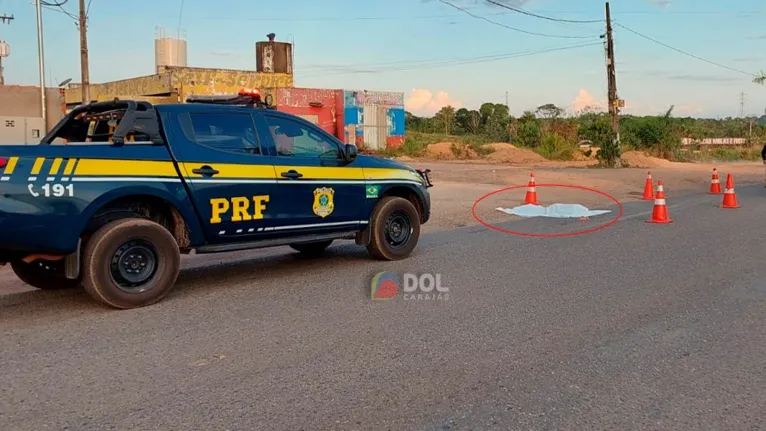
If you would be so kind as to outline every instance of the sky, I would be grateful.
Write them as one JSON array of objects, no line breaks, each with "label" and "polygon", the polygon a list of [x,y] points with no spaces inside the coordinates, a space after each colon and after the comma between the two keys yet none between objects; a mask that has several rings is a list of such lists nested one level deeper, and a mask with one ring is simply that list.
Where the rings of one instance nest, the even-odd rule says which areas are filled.
[{"label": "sky", "polygon": [[[605,54],[602,36],[605,30],[603,0],[494,0],[538,15],[558,19],[598,22],[574,23],[547,20],[496,6],[482,0],[88,0],[89,5],[88,35],[91,82],[103,82],[154,73],[154,39],[160,26],[169,35],[188,39],[188,66],[255,70],[255,43],[273,32],[277,40],[294,42],[295,87],[405,92],[406,108],[417,115],[429,115],[446,105],[476,109],[483,102],[508,103],[514,116],[551,102],[573,113],[589,105],[603,107],[607,96]],[[745,115],[762,115],[766,106],[766,88],[752,83],[753,74],[766,69],[766,2],[758,0],[612,0],[611,5],[614,33],[618,94],[625,102],[625,114],[660,114],[673,105],[675,116],[716,117],[739,116],[743,98]],[[39,85],[35,0],[0,0],[0,15],[15,15],[11,24],[0,24],[0,39],[9,42],[12,54],[4,60],[6,84]],[[67,78],[80,81],[79,36],[75,20],[58,8],[44,7],[43,22],[46,82],[53,87]],[[46,0],[47,4],[66,2],[62,7],[68,14],[77,15],[77,0]]]}]

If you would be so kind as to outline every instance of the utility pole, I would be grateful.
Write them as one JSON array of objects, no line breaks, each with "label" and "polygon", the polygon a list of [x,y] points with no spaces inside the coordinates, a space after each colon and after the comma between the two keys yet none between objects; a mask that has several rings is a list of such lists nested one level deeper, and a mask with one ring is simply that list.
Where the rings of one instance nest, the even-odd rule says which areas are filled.
[{"label": "utility pole", "polygon": [[[5,84],[4,79],[4,71],[2,63],[4,56],[8,56],[8,51],[6,50],[8,46],[6,43],[5,45],[1,39],[0,42],[6,49],[0,50],[6,52],[0,52],[0,86]],[[5,23],[9,24],[14,18],[14,16],[0,15],[0,23]]]},{"label": "utility pole", "polygon": [[79,24],[81,61],[81,79],[82,101],[83,104],[90,103],[89,72],[88,46],[87,41],[87,13],[85,0],[79,0]]},{"label": "utility pole", "polygon": [[41,116],[44,128],[47,132],[48,128],[47,123],[47,111],[45,79],[44,47],[43,40],[42,6],[42,0],[35,0],[36,12],[37,30],[38,52],[38,61],[39,69],[41,109]]},{"label": "utility pole", "polygon": [[613,38],[609,1],[605,3],[606,21],[606,40],[607,62],[608,95],[609,111],[611,117],[614,136],[612,147],[614,157],[611,161],[611,166],[617,168],[621,167],[620,155],[616,151],[620,149],[620,135],[619,112],[621,101],[618,97],[617,92]]}]

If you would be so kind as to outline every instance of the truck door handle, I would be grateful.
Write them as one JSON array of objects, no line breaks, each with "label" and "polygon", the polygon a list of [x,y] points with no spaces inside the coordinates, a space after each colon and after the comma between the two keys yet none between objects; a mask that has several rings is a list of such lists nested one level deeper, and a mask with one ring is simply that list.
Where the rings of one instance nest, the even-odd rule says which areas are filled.
[{"label": "truck door handle", "polygon": [[281,173],[281,176],[286,178],[293,179],[297,179],[301,177],[303,177],[303,175],[298,172],[294,170],[292,170],[285,172]]},{"label": "truck door handle", "polygon": [[210,176],[215,175],[219,173],[219,171],[214,169],[211,166],[205,165],[197,169],[193,169],[192,173],[201,175]]}]

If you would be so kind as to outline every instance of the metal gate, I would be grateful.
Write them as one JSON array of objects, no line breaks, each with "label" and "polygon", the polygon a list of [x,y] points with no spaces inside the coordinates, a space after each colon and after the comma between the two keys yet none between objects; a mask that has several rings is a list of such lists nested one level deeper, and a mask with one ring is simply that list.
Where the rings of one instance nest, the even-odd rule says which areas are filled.
[{"label": "metal gate", "polygon": [[387,148],[388,122],[387,109],[383,106],[375,104],[364,104],[362,110],[361,126],[363,131],[364,145],[365,149],[378,150],[382,150]]}]

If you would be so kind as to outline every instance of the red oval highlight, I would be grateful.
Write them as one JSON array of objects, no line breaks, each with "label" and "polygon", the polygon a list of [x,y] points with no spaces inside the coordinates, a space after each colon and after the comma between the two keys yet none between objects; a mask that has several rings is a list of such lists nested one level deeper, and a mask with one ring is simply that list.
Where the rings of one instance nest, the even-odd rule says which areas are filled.
[{"label": "red oval highlight", "polygon": [[595,232],[606,228],[616,223],[623,215],[624,210],[622,204],[614,197],[604,192],[586,187],[562,184],[535,184],[535,187],[560,187],[583,190],[595,193],[603,196],[616,203],[619,209],[617,216],[606,224],[582,231],[563,233],[546,234],[540,233],[529,233],[512,231],[498,227],[486,222],[478,217],[476,213],[476,207],[481,201],[495,194],[511,190],[526,188],[529,186],[524,185],[508,187],[488,193],[476,200],[472,207],[472,215],[479,223],[493,230],[512,235],[535,237],[562,237],[580,235]]}]

